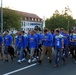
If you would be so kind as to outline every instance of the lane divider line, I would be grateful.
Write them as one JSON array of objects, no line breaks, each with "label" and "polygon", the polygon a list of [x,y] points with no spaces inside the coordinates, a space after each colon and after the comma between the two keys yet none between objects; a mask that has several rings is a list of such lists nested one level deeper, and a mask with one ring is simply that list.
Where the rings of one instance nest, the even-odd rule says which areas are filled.
[{"label": "lane divider line", "polygon": [[8,75],[18,72],[23,70],[34,66],[38,64],[39,63],[36,63],[32,64],[28,66],[15,70],[4,74],[2,75]]}]

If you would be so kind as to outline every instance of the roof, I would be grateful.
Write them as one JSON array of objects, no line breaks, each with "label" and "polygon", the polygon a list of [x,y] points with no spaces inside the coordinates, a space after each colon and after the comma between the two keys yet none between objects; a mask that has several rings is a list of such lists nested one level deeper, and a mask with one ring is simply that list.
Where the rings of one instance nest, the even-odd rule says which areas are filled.
[{"label": "roof", "polygon": [[19,11],[18,11],[22,16],[34,18],[41,19],[40,17],[35,14],[25,12]]}]

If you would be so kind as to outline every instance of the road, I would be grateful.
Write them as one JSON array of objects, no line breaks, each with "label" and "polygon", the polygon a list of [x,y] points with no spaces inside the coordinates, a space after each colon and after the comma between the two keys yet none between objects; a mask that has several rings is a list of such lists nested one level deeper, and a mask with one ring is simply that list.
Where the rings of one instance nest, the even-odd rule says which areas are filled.
[{"label": "road", "polygon": [[43,60],[42,64],[37,64],[37,62],[33,63],[29,65],[27,62],[27,60],[25,61],[20,64],[17,63],[17,58],[15,58],[13,62],[12,62],[10,59],[8,63],[4,63],[4,61],[0,61],[0,75],[76,75],[76,65],[70,57],[68,59],[66,64],[61,63],[63,62],[59,63],[60,64],[59,67],[55,68],[53,67],[54,63],[54,59],[52,63],[49,63],[49,62],[46,57],[43,59]]}]

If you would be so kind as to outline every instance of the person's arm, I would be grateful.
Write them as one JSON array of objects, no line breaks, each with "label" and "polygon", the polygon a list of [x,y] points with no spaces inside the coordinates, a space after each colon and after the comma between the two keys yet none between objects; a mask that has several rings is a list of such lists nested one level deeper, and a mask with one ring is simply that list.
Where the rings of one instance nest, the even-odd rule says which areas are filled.
[{"label": "person's arm", "polygon": [[17,35],[15,43],[15,47],[17,47],[19,35],[18,37]]},{"label": "person's arm", "polygon": [[64,48],[64,39],[62,37],[62,48]]},{"label": "person's arm", "polygon": [[38,48],[38,38],[39,37],[35,36],[36,48]]},{"label": "person's arm", "polygon": [[12,45],[12,41],[13,39],[11,35],[9,37],[9,43],[11,47]]}]

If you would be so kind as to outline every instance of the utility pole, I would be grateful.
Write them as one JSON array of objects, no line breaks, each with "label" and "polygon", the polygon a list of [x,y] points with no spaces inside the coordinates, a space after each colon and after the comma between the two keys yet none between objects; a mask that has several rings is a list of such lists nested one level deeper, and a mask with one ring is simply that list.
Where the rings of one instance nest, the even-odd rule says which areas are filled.
[{"label": "utility pole", "polygon": [[43,30],[45,27],[45,16],[43,16]]},{"label": "utility pole", "polygon": [[2,0],[1,1],[1,33],[3,33],[3,9],[2,4]]},{"label": "utility pole", "polygon": [[68,33],[70,29],[69,19],[68,22]]}]

